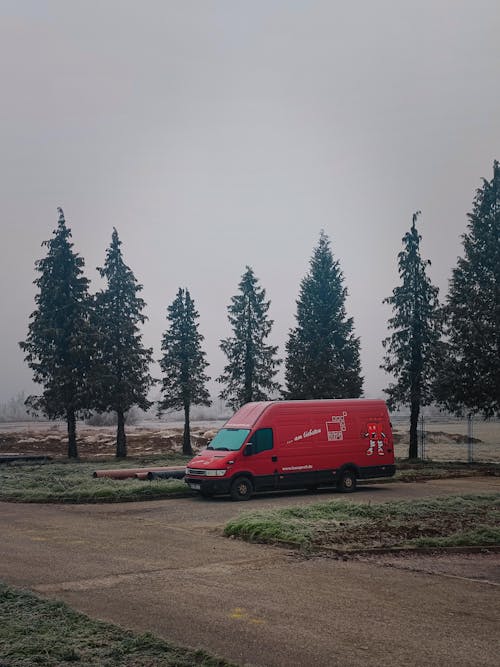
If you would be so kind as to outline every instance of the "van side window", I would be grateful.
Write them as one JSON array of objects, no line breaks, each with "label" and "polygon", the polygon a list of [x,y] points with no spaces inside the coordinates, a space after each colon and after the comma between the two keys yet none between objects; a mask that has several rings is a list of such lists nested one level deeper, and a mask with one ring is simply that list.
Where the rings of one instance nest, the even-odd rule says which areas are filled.
[{"label": "van side window", "polygon": [[254,453],[256,454],[260,452],[273,449],[273,433],[271,428],[264,428],[256,431],[251,438],[254,445]]}]

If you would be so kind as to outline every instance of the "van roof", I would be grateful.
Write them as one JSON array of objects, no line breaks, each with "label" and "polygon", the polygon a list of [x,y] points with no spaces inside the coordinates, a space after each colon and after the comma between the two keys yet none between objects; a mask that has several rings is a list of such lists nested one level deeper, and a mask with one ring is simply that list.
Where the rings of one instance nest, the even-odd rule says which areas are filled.
[{"label": "van roof", "polygon": [[286,409],[290,409],[299,411],[301,409],[306,410],[314,408],[319,408],[331,410],[339,410],[356,407],[361,407],[375,409],[386,409],[385,401],[376,399],[320,399],[316,400],[274,401],[251,402],[244,405],[224,424],[224,427],[231,428],[250,428],[255,424],[262,414],[273,406]]}]

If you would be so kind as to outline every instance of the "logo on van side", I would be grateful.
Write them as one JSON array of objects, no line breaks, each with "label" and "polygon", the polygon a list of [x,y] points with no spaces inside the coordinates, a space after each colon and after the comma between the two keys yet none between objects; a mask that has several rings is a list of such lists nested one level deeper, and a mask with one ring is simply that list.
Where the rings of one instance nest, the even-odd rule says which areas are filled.
[{"label": "logo on van side", "polygon": [[343,435],[346,429],[345,419],[347,415],[347,411],[343,411],[342,415],[332,416],[332,420],[326,423],[327,437],[328,441],[338,441],[343,440]]}]

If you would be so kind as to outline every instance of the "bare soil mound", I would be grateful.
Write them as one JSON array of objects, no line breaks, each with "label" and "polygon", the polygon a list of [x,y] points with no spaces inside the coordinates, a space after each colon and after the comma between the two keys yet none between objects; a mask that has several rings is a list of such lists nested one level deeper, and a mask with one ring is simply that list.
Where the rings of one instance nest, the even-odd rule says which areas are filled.
[{"label": "bare soil mound", "polygon": [[[63,425],[58,424],[49,427],[41,428],[34,427],[13,431],[0,431],[0,454],[46,455],[55,458],[67,458],[67,435]],[[128,455],[132,457],[151,456],[159,456],[181,452],[182,446],[183,428],[166,426],[162,428],[132,427],[127,428],[127,443]],[[108,458],[114,455],[116,439],[115,427],[93,427],[83,426],[78,428],[77,435],[79,457],[83,459],[91,459]],[[193,427],[191,431],[191,442],[193,449],[197,451],[205,447],[212,438],[216,430],[208,430],[204,427]]]},{"label": "bare soil mound", "polygon": [[[55,458],[65,458],[67,454],[67,437],[65,424],[57,422],[27,424],[20,427],[7,427],[0,429],[0,454],[46,455]],[[183,428],[177,425],[171,426],[167,423],[152,422],[153,425],[127,426],[128,455],[133,457],[150,456],[159,456],[181,452],[182,444]],[[77,430],[79,456],[83,459],[107,458],[114,455],[116,438],[116,426],[91,426],[79,424]],[[467,435],[442,431],[429,431],[426,434],[425,444],[451,445],[465,445],[468,441]],[[205,424],[191,426],[191,444],[195,451],[204,448],[217,432],[218,427]],[[409,443],[409,431],[394,430],[394,443],[405,445]],[[473,443],[483,443],[480,439],[474,438]]]}]

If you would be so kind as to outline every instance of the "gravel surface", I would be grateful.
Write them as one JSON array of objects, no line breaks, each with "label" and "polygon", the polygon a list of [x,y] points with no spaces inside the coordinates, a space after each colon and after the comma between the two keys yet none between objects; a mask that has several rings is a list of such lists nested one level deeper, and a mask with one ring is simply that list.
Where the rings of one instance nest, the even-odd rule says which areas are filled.
[{"label": "gravel surface", "polygon": [[[210,501],[197,497],[140,503],[88,506],[0,504],[0,580],[63,600],[80,611],[140,632],[150,631],[177,644],[204,649],[247,667],[320,667],[382,665],[417,667],[497,667],[500,650],[500,595],[484,564],[489,561],[478,555],[433,565],[435,572],[417,570],[417,560],[396,560],[411,567],[396,567],[386,559],[371,561],[303,558],[285,549],[222,538],[222,525],[241,511],[243,505],[223,498]],[[499,478],[470,478],[466,480],[442,480],[419,484],[398,483],[363,489],[349,497],[351,502],[368,502],[499,490]],[[259,496],[244,505],[254,508],[301,505],[339,496],[333,493],[297,493]],[[482,578],[464,577],[475,569]]]},{"label": "gravel surface", "polygon": [[500,553],[489,553],[486,549],[484,553],[467,553],[455,554],[441,553],[412,555],[407,553],[397,555],[363,556],[357,557],[361,561],[398,569],[435,575],[440,575],[482,582],[500,586]]}]

